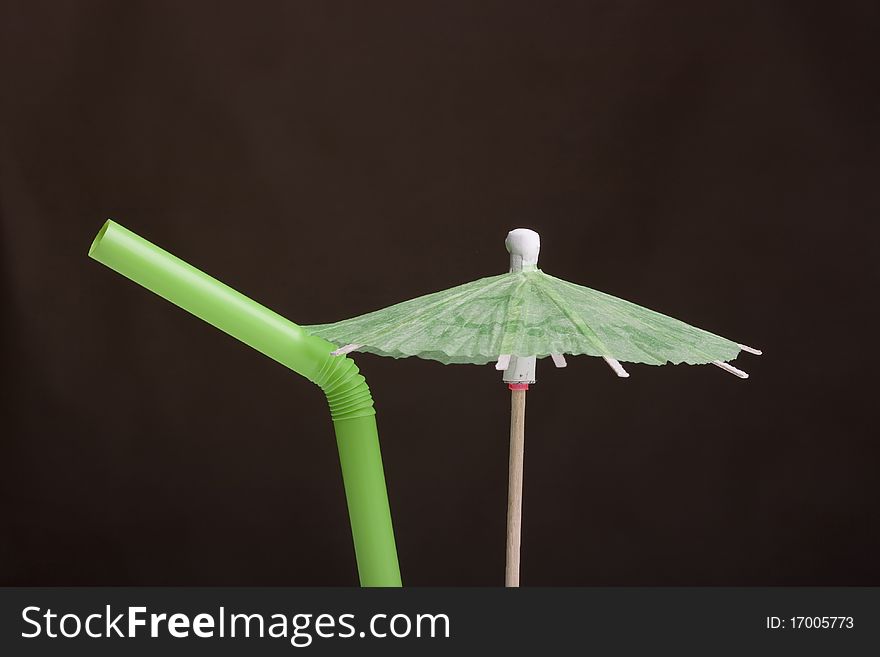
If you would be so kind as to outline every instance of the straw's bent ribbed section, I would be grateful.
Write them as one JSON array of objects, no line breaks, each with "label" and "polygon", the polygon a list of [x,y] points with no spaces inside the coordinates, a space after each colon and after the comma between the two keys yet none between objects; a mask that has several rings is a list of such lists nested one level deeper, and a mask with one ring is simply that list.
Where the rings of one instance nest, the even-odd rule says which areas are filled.
[{"label": "straw's bent ribbed section", "polygon": [[327,398],[333,421],[375,414],[372,397],[364,377],[360,374],[356,364],[351,359],[329,356],[329,350],[324,364],[311,380],[322,389]]},{"label": "straw's bent ribbed section", "polygon": [[371,393],[353,360],[329,355],[334,347],[324,339],[311,335],[297,325],[112,221],[106,221],[88,252],[91,257],[314,382],[326,395],[335,429],[361,583],[365,586],[400,586],[400,577]]}]

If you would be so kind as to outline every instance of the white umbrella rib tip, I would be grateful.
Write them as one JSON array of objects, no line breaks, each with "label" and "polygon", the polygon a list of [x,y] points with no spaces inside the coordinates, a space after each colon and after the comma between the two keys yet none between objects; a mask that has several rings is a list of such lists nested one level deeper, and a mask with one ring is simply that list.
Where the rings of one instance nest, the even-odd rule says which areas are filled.
[{"label": "white umbrella rib tip", "polygon": [[720,361],[716,360],[711,363],[722,369],[742,379],[746,379],[750,376],[747,373],[727,363]]},{"label": "white umbrella rib tip", "polygon": [[509,366],[511,358],[511,354],[501,354],[498,358],[494,368],[499,371],[506,371]]},{"label": "white umbrella rib tip", "polygon": [[363,345],[357,344],[348,344],[335,350],[329,353],[333,356],[341,356],[349,353],[356,350]]},{"label": "white umbrella rib tip", "polygon": [[563,368],[567,366],[567,363],[565,359],[563,354],[550,354],[555,367],[559,368]]},{"label": "white umbrella rib tip", "polygon": [[619,378],[627,378],[631,375],[623,368],[619,361],[613,358],[605,356],[601,356]]},{"label": "white umbrella rib tip", "polygon": [[738,346],[741,350],[754,355],[762,355],[762,351],[742,344],[738,344]]}]

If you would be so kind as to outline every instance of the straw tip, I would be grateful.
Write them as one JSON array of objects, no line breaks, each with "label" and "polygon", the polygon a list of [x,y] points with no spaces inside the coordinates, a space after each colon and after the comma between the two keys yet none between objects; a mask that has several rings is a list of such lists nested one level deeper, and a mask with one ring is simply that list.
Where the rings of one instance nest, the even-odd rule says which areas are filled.
[{"label": "straw tip", "polygon": [[88,252],[88,256],[94,258],[96,250],[98,249],[107,231],[112,225],[116,225],[112,219],[107,219],[99,231],[91,244]]}]

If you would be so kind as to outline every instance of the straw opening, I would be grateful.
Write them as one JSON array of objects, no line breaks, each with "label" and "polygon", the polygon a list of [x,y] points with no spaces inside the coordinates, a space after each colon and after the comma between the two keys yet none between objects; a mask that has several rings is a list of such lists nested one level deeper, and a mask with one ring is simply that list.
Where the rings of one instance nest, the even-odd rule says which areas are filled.
[{"label": "straw opening", "polygon": [[96,236],[93,241],[89,249],[88,253],[89,257],[94,257],[94,253],[100,245],[101,242],[112,222],[112,220],[107,220],[101,228]]}]

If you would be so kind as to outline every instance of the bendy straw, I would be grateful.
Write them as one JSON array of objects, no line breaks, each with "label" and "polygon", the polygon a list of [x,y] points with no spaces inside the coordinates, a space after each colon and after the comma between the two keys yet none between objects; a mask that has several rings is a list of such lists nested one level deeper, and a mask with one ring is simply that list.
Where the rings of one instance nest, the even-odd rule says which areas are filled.
[{"label": "bendy straw", "polygon": [[368,386],[352,360],[329,355],[335,347],[323,339],[309,334],[297,325],[112,221],[108,219],[90,246],[89,256],[310,380],[321,388],[326,394],[335,431],[361,586],[390,587],[400,586],[401,582],[372,399]]}]

